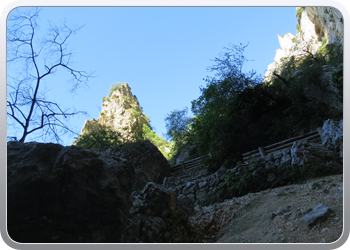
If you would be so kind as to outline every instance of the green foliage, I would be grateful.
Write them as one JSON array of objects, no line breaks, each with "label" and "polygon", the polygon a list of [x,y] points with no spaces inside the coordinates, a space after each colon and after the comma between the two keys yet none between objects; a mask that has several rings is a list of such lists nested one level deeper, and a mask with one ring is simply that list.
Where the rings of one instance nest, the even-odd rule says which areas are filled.
[{"label": "green foliage", "polygon": [[148,140],[157,147],[167,160],[171,160],[170,159],[172,156],[173,151],[172,150],[174,142],[169,142],[160,135],[159,137],[155,132],[151,130],[150,126],[143,124],[143,138],[144,140]]},{"label": "green foliage", "polygon": [[280,60],[280,62],[283,62],[287,60],[287,57],[282,57]]},{"label": "green foliage", "polygon": [[[172,140],[173,142],[172,152],[172,156],[169,160],[172,165],[174,160],[172,157],[175,157],[179,152],[184,151],[189,151],[188,145],[195,145],[193,139],[195,139],[194,135],[192,132],[191,124],[194,119],[187,116],[188,112],[188,108],[186,107],[182,110],[174,110],[167,114],[165,119],[167,132],[166,134],[167,138]],[[190,159],[185,159],[188,160]]]},{"label": "green foliage", "polygon": [[301,7],[299,8],[298,8],[296,13],[296,17],[298,20],[299,23],[301,18],[302,13],[305,9],[305,7]]},{"label": "green foliage", "polygon": [[121,83],[114,83],[116,84],[112,84],[109,90],[109,94],[108,97],[110,98],[113,92],[121,88]]},{"label": "green foliage", "polygon": [[336,94],[340,102],[344,101],[343,100],[343,68],[342,68],[335,70],[331,75],[332,82],[333,82],[335,87],[337,88],[338,92]]},{"label": "green foliage", "polygon": [[87,124],[83,133],[79,136],[75,145],[91,149],[97,151],[101,152],[104,151],[109,148],[117,145],[121,143],[121,138],[120,134],[115,131],[110,127],[105,125],[102,125],[96,122],[90,122],[90,124]]},{"label": "green foliage", "polygon": [[104,97],[102,98],[103,102],[110,101],[110,98],[108,97]]},{"label": "green foliage", "polygon": [[[175,143],[175,150],[177,145],[195,145],[200,156],[212,152],[212,157],[207,163],[207,170],[212,173],[221,167],[232,168],[237,162],[242,160],[242,153],[255,149],[259,146],[271,144],[297,135],[301,131],[307,131],[321,126],[324,120],[331,118],[336,119],[341,116],[341,112],[335,112],[325,104],[306,97],[304,86],[319,84],[324,64],[336,64],[340,62],[336,47],[323,46],[328,50],[335,49],[332,53],[322,50],[315,54],[309,54],[302,58],[291,57],[284,60],[276,75],[266,82],[262,82],[261,78],[257,77],[253,71],[246,73],[242,71],[243,65],[248,60],[243,56],[244,46],[233,47],[232,53],[227,53],[215,60],[216,64],[210,70],[216,70],[216,77],[206,78],[207,86],[200,88],[201,94],[199,98],[192,101],[192,110],[194,117],[190,119],[186,117],[186,110],[172,112],[167,118],[168,136],[172,136]],[[246,175],[247,179],[254,178]]]},{"label": "green foliage", "polygon": [[165,119],[167,131],[166,135],[174,141],[185,141],[190,129],[191,118],[187,117],[188,110],[187,106],[182,110],[174,110],[172,111],[168,114],[167,115]]},{"label": "green foliage", "polygon": [[297,34],[299,32],[301,32],[301,27],[299,21],[296,25],[297,30]]},{"label": "green foliage", "polygon": [[295,43],[297,42],[297,37],[296,36],[292,38],[292,42]]}]

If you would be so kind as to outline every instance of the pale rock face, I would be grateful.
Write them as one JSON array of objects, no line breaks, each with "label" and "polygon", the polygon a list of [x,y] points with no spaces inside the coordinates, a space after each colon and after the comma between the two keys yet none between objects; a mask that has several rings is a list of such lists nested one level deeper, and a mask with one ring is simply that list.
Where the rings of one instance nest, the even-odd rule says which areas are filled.
[{"label": "pale rock face", "polygon": [[140,110],[139,104],[138,100],[136,96],[132,94],[131,89],[127,83],[119,85],[121,86],[111,94],[110,98],[102,103],[102,110],[97,120],[93,119],[92,121],[86,120],[84,125],[82,129],[82,133],[87,125],[92,122],[97,122],[103,125],[106,125],[111,127],[116,131],[120,132],[126,142],[131,139],[131,134],[132,126],[137,122],[141,125],[140,127],[142,130],[142,124],[148,124],[148,122],[144,115],[134,116],[135,110]]},{"label": "pale rock face", "polygon": [[318,130],[322,140],[322,144],[331,150],[338,152],[340,157],[343,158],[343,120],[337,121],[331,120],[333,119],[327,119],[329,120],[325,121],[322,128]]},{"label": "pale rock face", "polygon": [[290,33],[288,33],[283,36],[278,36],[280,46],[281,46],[283,54],[287,55],[289,54],[285,53],[291,51],[292,48],[293,50],[294,44],[292,41],[292,40],[294,36]]},{"label": "pale rock face", "polygon": [[[299,22],[300,26],[299,32],[294,37],[290,32],[282,36],[278,36],[279,42],[281,48],[276,50],[274,62],[268,65],[264,80],[268,82],[275,71],[279,73],[284,60],[294,55],[296,58],[307,55],[307,48],[312,54],[316,54],[318,50],[322,45],[322,38],[326,38],[326,44],[338,43],[342,46],[343,42],[343,22],[341,13],[338,10],[331,7],[306,7],[301,14]],[[316,99],[324,103],[337,110],[343,110],[343,103],[335,95],[338,91],[335,87],[331,76],[332,72],[343,66],[341,64],[337,66],[325,68],[321,76],[321,81],[317,84],[304,85],[304,91],[308,99]],[[293,74],[293,78],[298,76],[298,71]]]},{"label": "pale rock face", "polygon": [[281,49],[276,49],[276,54],[274,58],[274,62],[269,65],[265,75],[265,80],[268,80],[271,76],[274,70],[278,69],[281,64],[281,58],[286,57],[304,55],[306,46],[309,46],[310,52],[315,53],[322,44],[320,40],[324,36],[328,44],[337,43],[343,44],[343,21],[341,13],[337,9],[330,7],[306,7],[304,11],[302,12],[300,20],[300,30],[295,37],[290,32],[282,36],[278,36],[279,42]]},{"label": "pale rock face", "polygon": [[330,7],[306,7],[305,11],[308,17],[314,25],[315,31],[318,35],[325,36],[329,44],[338,42],[343,43],[343,31],[344,27],[343,24],[343,20],[341,12],[334,8]]}]

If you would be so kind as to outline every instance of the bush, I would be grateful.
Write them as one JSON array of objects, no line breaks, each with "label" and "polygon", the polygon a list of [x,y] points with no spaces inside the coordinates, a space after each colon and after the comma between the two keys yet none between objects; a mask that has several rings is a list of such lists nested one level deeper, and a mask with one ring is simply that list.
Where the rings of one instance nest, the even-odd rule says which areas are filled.
[{"label": "bush", "polygon": [[104,102],[108,101],[109,103],[110,99],[109,97],[104,97],[102,98],[103,102]]},{"label": "bush", "polygon": [[297,20],[298,18],[298,23],[300,21],[302,13],[305,9],[305,7],[299,7],[297,10],[296,15]]},{"label": "bush", "polygon": [[158,136],[155,132],[151,130],[150,126],[143,124],[143,138],[144,140],[148,140],[154,145],[155,145],[158,149],[168,161],[171,159],[173,151],[173,147],[174,143],[173,142],[169,142],[161,136]]},{"label": "bush", "polygon": [[119,83],[114,83],[116,84],[112,84],[109,90],[109,94],[108,97],[111,97],[112,93],[117,90],[121,88],[121,84]]}]

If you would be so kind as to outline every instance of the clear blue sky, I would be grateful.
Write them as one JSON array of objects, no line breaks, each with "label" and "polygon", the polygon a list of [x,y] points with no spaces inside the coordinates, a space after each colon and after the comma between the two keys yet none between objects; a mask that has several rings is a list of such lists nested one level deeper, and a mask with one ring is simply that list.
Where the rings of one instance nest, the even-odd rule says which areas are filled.
[{"label": "clear blue sky", "polygon": [[[47,98],[51,98],[66,108],[74,106],[78,110],[84,110],[88,112],[88,116],[71,119],[70,123],[76,131],[80,131],[86,119],[98,118],[101,109],[102,97],[107,96],[111,84],[118,82],[122,83],[127,82],[130,86],[133,94],[136,95],[146,115],[150,116],[151,124],[158,135],[166,133],[164,118],[170,111],[186,107],[190,108],[190,102],[200,96],[199,86],[205,86],[203,79],[210,73],[205,69],[214,63],[210,60],[217,56],[228,44],[249,44],[245,54],[247,58],[254,61],[246,64],[246,70],[255,70],[263,76],[268,64],[273,62],[276,50],[280,48],[277,35],[282,35],[289,32],[295,35],[296,29],[295,7],[107,7],[46,7],[41,10],[39,23],[43,32],[49,20],[58,24],[64,19],[68,25],[85,25],[76,35],[70,38],[69,45],[74,52],[72,64],[76,69],[90,72],[94,71],[95,78],[90,79],[88,88],[80,88],[75,95],[70,95],[67,74],[58,71],[46,84],[50,89]],[[64,145],[71,145],[73,137],[64,137]]]}]

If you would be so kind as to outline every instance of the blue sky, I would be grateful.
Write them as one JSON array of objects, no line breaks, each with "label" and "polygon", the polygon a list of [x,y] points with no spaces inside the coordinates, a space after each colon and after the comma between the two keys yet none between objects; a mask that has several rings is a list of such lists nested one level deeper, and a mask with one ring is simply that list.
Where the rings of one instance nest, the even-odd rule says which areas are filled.
[{"label": "blue sky", "polygon": [[[85,25],[75,36],[69,38],[69,46],[74,52],[71,65],[76,69],[94,72],[95,77],[90,79],[87,88],[79,88],[74,96],[69,93],[69,87],[67,75],[63,71],[59,71],[45,83],[50,90],[47,95],[47,99],[51,99],[59,103],[65,108],[74,107],[78,110],[84,110],[88,112],[88,116],[83,116],[71,119],[70,123],[76,131],[80,131],[86,119],[98,118],[102,102],[102,97],[107,96],[111,84],[128,82],[133,94],[137,96],[145,114],[149,116],[157,134],[166,134],[164,117],[174,109],[190,108],[190,102],[200,96],[199,86],[205,86],[203,79],[210,74],[205,68],[214,64],[211,60],[219,54],[228,44],[249,44],[244,55],[253,62],[246,63],[246,70],[255,70],[263,76],[268,64],[273,62],[276,50],[280,48],[277,35],[282,35],[289,32],[295,35],[296,29],[295,7],[44,7],[40,13],[40,23],[43,32],[49,20],[59,25],[64,19],[68,25]],[[70,145],[75,138],[71,136],[62,138],[65,145]]]}]

